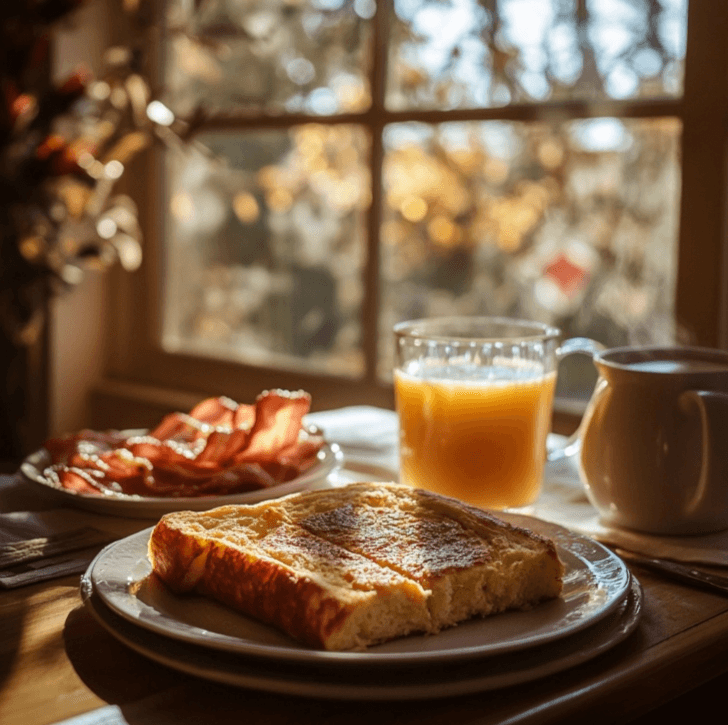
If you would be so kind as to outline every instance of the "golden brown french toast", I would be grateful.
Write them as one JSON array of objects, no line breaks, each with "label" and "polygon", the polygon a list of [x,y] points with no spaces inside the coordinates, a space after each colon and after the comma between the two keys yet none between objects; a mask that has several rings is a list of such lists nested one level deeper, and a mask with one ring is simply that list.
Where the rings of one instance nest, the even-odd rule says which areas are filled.
[{"label": "golden brown french toast", "polygon": [[271,624],[306,644],[331,650],[357,649],[415,632],[433,633],[476,615],[482,616],[510,609],[526,609],[561,593],[563,569],[553,542],[453,499],[401,485],[365,482],[334,489],[306,492],[250,506],[226,506],[202,513],[180,512],[164,515],[150,537],[149,554],[154,572],[175,592],[197,591]]}]

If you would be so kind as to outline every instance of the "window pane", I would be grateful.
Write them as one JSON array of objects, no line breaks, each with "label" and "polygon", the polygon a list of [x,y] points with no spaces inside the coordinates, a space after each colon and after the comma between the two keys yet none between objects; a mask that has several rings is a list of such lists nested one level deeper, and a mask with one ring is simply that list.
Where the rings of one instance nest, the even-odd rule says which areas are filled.
[{"label": "window pane", "polygon": [[358,111],[368,108],[371,101],[368,78],[371,21],[375,0],[314,0],[310,2],[291,2],[287,0],[257,0],[250,2],[237,2],[233,0],[210,0],[200,3],[189,0],[168,0],[165,81],[167,104],[179,114],[186,115],[202,103],[209,112],[229,111],[302,112],[319,115]]},{"label": "window pane", "polygon": [[492,107],[543,101],[677,97],[681,94],[686,33],[687,0],[503,0],[395,0],[391,23],[393,30],[389,56],[387,105],[393,110]]},{"label": "window pane", "polygon": [[[380,377],[389,378],[392,358],[392,324],[404,319],[446,314],[503,315],[542,320],[558,325],[566,336],[590,336],[610,346],[671,341],[675,338],[673,307],[676,275],[680,183],[679,150],[680,124],[674,119],[628,120],[607,118],[554,124],[498,122],[445,124],[435,127],[418,124],[397,124],[386,129],[381,271]],[[571,377],[570,387],[588,389],[593,375],[591,361],[585,361],[583,382]]]},{"label": "window pane", "polygon": [[369,146],[365,133],[359,127],[305,125],[287,132],[269,131],[252,134],[208,133],[200,137],[201,143],[226,164],[197,152],[169,158],[167,173],[170,181],[165,234],[165,288],[163,344],[168,351],[183,351],[273,366],[300,367],[344,375],[361,375],[363,368],[360,319],[363,294],[364,238],[364,213],[370,202],[370,176],[365,164]]}]

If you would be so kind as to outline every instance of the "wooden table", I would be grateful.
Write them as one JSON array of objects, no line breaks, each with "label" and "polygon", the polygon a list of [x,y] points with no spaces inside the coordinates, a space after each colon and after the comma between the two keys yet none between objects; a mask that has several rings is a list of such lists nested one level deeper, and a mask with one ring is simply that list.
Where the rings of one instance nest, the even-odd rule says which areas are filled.
[{"label": "wooden table", "polygon": [[319,700],[266,693],[214,684],[155,664],[125,647],[103,629],[81,603],[77,575],[0,593],[0,724],[5,725],[44,725],[111,704],[118,705],[128,725],[185,723],[348,724],[459,725],[463,723],[586,723],[661,722],[667,716],[709,717],[715,702],[722,702],[728,679],[728,598],[671,582],[636,567],[632,569],[644,587],[644,614],[634,634],[601,657],[546,679],[497,691],[437,700],[385,703],[359,703]]}]

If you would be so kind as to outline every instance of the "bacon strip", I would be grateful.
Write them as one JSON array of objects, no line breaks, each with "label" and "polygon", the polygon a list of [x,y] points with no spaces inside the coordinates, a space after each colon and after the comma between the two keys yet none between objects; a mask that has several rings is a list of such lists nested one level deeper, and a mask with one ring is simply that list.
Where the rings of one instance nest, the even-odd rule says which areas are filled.
[{"label": "bacon strip", "polygon": [[117,431],[98,432],[86,430],[64,438],[51,439],[44,444],[50,454],[52,463],[43,473],[55,485],[87,495],[105,495],[109,493],[161,497],[182,497],[232,494],[273,486],[293,479],[313,465],[324,442],[323,437],[304,433],[302,419],[310,409],[311,398],[308,393],[274,390],[261,393],[253,405],[239,404],[227,398],[210,398],[201,402],[188,413],[173,413],[164,417],[156,427],[144,436],[126,437]]}]

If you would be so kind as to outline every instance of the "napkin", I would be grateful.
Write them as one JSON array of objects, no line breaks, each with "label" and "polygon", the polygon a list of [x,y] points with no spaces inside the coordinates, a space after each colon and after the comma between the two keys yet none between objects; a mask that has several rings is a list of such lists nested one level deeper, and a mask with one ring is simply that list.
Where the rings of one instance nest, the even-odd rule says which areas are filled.
[{"label": "napkin", "polygon": [[536,503],[529,508],[528,514],[559,524],[608,545],[647,556],[710,566],[728,567],[728,530],[712,534],[691,536],[664,536],[641,533],[606,524],[589,501],[579,477],[576,460],[572,457],[556,464],[546,464],[543,491]]},{"label": "napkin", "polygon": [[128,725],[128,722],[119,706],[113,705],[108,705],[62,721],[58,721],[55,725]]},{"label": "napkin", "polygon": [[398,445],[399,428],[397,415],[394,411],[370,406],[351,406],[333,410],[309,414],[305,421],[321,429],[327,442],[339,444],[345,458],[345,468],[364,473],[380,474],[380,479],[393,480],[397,479],[399,466]]},{"label": "napkin", "polygon": [[[135,520],[118,517],[105,516],[64,508],[57,508],[44,511],[20,511],[0,513],[0,545],[88,528],[95,529],[108,535],[109,539],[120,538],[147,527],[154,523],[147,520]],[[0,492],[7,488],[23,484],[16,481],[0,480]]]}]

